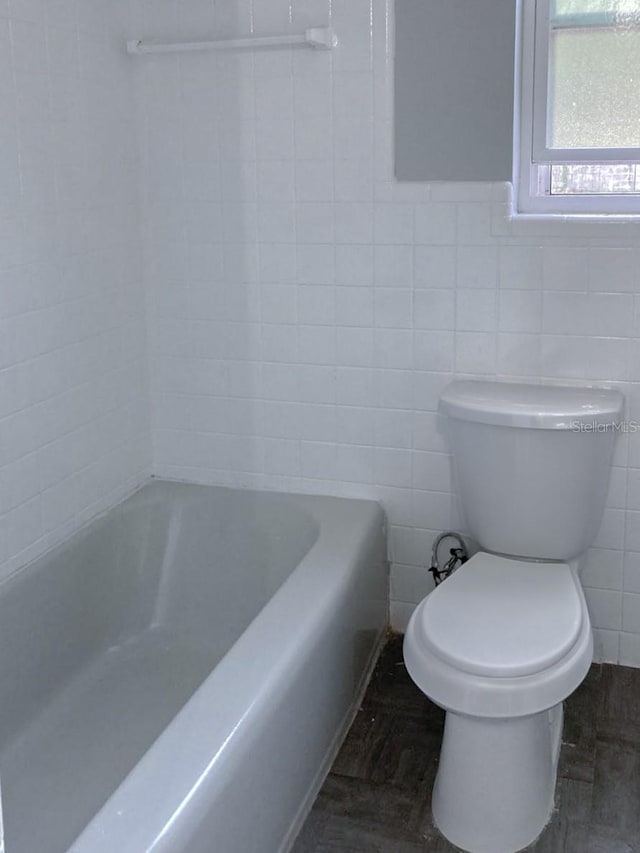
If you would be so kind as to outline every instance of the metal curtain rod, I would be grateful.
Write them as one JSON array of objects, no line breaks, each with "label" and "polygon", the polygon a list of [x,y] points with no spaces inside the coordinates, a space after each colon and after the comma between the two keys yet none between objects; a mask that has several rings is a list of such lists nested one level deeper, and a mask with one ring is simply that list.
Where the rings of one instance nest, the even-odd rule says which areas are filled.
[{"label": "metal curtain rod", "polygon": [[307,28],[303,34],[259,37],[249,37],[209,41],[164,43],[151,41],[135,40],[127,41],[127,53],[136,55],[160,53],[189,52],[213,50],[225,50],[249,48],[272,47],[291,45],[303,45],[319,49],[329,50],[337,45],[337,37],[332,27]]}]

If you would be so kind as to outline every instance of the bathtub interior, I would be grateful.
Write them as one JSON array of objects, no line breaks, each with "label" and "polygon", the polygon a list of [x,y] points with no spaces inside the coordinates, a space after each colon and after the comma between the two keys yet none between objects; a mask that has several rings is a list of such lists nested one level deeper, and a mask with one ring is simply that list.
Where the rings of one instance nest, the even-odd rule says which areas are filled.
[{"label": "bathtub interior", "polygon": [[22,570],[0,587],[0,757],[6,849],[12,853],[57,852],[67,848],[297,565],[319,534],[314,520],[289,497],[155,482],[55,551]]}]

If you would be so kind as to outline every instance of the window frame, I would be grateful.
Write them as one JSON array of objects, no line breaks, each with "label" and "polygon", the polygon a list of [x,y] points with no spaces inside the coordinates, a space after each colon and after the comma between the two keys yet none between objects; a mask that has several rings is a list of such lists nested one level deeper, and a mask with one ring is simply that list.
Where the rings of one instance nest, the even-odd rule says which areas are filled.
[{"label": "window frame", "polygon": [[640,217],[640,194],[588,193],[554,195],[542,189],[550,183],[551,166],[576,163],[627,164],[640,164],[640,148],[602,149],[553,149],[547,145],[547,117],[550,16],[550,0],[519,0],[517,33],[516,93],[516,102],[514,110],[514,215],[568,215]]}]

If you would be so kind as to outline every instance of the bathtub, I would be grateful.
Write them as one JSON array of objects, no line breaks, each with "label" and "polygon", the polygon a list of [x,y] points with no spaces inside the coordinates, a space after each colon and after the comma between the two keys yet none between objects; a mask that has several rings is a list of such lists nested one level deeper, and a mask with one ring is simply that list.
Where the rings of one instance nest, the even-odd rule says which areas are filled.
[{"label": "bathtub", "polygon": [[6,850],[10,853],[161,853],[276,853],[290,848],[355,710],[387,623],[387,583],[382,512],[375,502],[254,492],[154,481],[60,546],[0,585],[0,765]]}]

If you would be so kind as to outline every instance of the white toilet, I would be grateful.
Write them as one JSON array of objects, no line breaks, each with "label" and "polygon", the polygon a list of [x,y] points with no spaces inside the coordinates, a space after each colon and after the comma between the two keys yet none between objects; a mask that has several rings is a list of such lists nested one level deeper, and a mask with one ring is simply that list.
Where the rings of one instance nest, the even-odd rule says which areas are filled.
[{"label": "white toilet", "polygon": [[562,728],[562,702],[583,680],[592,661],[593,642],[590,621],[578,576],[582,558],[599,528],[607,490],[611,460],[623,406],[623,396],[615,390],[457,380],[443,392],[439,408],[446,414],[459,494],[468,532],[482,549],[416,607],[403,641],[405,662],[412,679],[429,698],[447,711],[438,772],[432,797],[433,817],[440,830],[454,845],[473,853],[512,853],[530,844],[544,828],[552,811]]}]

